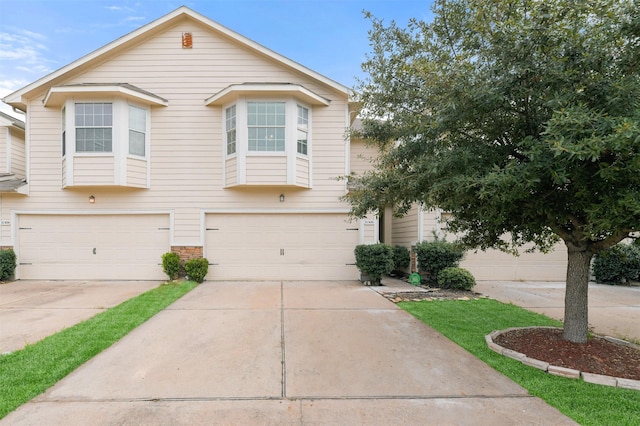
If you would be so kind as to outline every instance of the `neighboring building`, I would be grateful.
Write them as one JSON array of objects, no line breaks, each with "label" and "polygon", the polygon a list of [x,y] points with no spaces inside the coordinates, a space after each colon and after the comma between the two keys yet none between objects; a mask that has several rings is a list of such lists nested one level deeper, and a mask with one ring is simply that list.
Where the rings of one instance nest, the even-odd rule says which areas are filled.
[{"label": "neighboring building", "polygon": [[[470,270],[477,280],[520,281],[562,281],[566,280],[567,254],[565,244],[557,244],[549,254],[537,252],[527,254],[524,247],[518,257],[496,250],[467,252],[460,266]],[[425,210],[416,204],[402,217],[393,217],[393,210],[389,207],[382,214],[379,223],[380,228],[374,237],[387,244],[404,246],[411,249],[418,243],[424,241],[432,241],[437,237],[453,242],[456,236],[446,232],[446,214],[439,210]],[[359,175],[372,167],[372,163],[377,154],[376,148],[367,146],[361,139],[353,138],[351,142],[351,171]],[[412,255],[412,264],[406,272],[413,272],[417,270],[416,258]],[[352,127],[360,130],[361,123],[357,120]]]},{"label": "neighboring building", "polygon": [[17,279],[164,279],[160,256],[167,251],[179,252],[183,258],[204,256],[210,260],[208,280],[237,280],[357,279],[353,253],[355,245],[377,240],[377,220],[348,221],[349,206],[339,199],[348,191],[346,182],[336,178],[350,173],[350,144],[344,133],[351,123],[349,89],[228,29],[184,6],[173,12],[101,48],[5,97],[3,101],[26,114],[25,124],[8,116],[0,116],[0,182],[0,245],[17,251]]}]

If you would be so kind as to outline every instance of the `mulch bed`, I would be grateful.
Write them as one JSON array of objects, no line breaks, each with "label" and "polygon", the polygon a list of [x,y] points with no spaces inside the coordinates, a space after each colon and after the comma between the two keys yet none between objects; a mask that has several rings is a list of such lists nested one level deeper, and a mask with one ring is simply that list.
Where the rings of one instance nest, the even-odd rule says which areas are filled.
[{"label": "mulch bed", "polygon": [[508,331],[496,336],[493,340],[496,344],[523,354],[531,358],[547,362],[553,365],[596,374],[636,380],[640,380],[640,349],[611,342],[599,337],[589,338],[588,342],[583,344],[569,342],[562,338],[562,330],[549,328],[528,328]]}]

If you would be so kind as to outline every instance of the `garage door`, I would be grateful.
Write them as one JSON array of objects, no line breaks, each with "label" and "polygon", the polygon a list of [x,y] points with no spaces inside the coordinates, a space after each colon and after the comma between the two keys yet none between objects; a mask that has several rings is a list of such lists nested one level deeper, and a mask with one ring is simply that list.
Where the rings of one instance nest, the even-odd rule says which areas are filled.
[{"label": "garage door", "polygon": [[358,225],[347,222],[347,215],[338,214],[211,214],[207,216],[206,230],[206,256],[212,264],[207,280],[352,280],[358,277],[353,251],[358,242]]},{"label": "garage door", "polygon": [[495,250],[475,253],[468,252],[460,266],[471,271],[477,280],[524,281],[562,281],[566,280],[567,256],[566,247],[562,244],[558,244],[553,251],[547,254],[539,253],[522,253],[518,257]]},{"label": "garage door", "polygon": [[169,215],[20,215],[18,234],[18,276],[22,279],[67,279],[112,280],[124,279],[141,280],[161,280],[167,278],[162,270],[161,259],[162,254],[170,250],[169,225]]}]

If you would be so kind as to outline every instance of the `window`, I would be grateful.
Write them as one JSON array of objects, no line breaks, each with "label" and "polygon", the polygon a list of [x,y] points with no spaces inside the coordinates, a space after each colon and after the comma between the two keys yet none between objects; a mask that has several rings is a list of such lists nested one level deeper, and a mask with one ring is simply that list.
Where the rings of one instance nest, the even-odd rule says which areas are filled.
[{"label": "window", "polygon": [[297,107],[297,152],[301,154],[307,155],[308,147],[308,109],[299,105]]},{"label": "window", "polygon": [[112,103],[75,103],[75,109],[76,143],[76,152],[112,152]]},{"label": "window", "polygon": [[234,105],[225,110],[226,116],[226,137],[227,155],[230,155],[236,153],[236,139],[237,135],[236,128],[236,106]]},{"label": "window", "polygon": [[146,110],[135,106],[129,105],[129,154],[141,156],[145,156],[146,126]]},{"label": "window", "polygon": [[248,141],[248,151],[273,152],[283,152],[285,149],[285,117],[286,113],[285,102],[248,102],[247,107]]},{"label": "window", "polygon": [[62,109],[62,156],[64,157],[66,154],[66,109],[64,106]]}]

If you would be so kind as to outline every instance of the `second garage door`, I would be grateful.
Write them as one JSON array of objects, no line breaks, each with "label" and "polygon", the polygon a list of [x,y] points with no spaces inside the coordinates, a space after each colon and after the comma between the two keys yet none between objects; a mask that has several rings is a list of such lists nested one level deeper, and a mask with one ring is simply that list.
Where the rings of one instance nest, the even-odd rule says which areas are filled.
[{"label": "second garage door", "polygon": [[207,280],[352,280],[358,277],[353,251],[358,242],[358,226],[347,221],[347,216],[343,214],[208,214],[206,226],[206,256],[211,264]]},{"label": "second garage door", "polygon": [[169,214],[145,214],[143,215],[19,215],[18,244],[18,275],[20,279],[76,279],[99,280],[162,280],[166,278],[161,265],[161,255],[170,250]]}]

